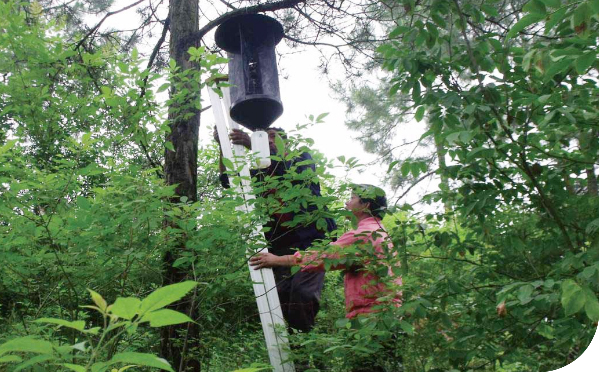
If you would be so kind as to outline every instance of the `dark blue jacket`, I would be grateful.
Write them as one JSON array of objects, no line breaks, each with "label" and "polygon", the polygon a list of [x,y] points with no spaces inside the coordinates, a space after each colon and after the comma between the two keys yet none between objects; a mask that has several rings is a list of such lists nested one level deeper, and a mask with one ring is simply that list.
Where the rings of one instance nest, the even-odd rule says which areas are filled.
[{"label": "dark blue jacket", "polygon": [[[284,223],[292,220],[300,213],[314,212],[318,207],[313,204],[308,204],[297,211],[271,214],[269,222],[264,226],[270,228],[265,233],[265,237],[269,243],[272,253],[279,255],[293,254],[296,249],[305,250],[315,239],[323,239],[326,233],[336,229],[336,225],[333,219],[325,218],[326,231],[318,230],[316,221],[298,224],[291,227]],[[287,161],[272,162],[270,166],[264,169],[256,170],[251,170],[252,177],[258,181],[262,181],[268,176],[275,177],[276,182],[282,182],[286,180],[286,173],[295,167],[294,171],[299,174],[306,172],[315,171],[314,161],[308,152],[304,152],[294,159]],[[292,186],[300,185],[308,187],[312,196],[321,197],[320,183],[291,179]],[[229,187],[228,177],[223,174],[220,179],[224,187]],[[264,197],[277,193],[276,188],[262,192]]]}]

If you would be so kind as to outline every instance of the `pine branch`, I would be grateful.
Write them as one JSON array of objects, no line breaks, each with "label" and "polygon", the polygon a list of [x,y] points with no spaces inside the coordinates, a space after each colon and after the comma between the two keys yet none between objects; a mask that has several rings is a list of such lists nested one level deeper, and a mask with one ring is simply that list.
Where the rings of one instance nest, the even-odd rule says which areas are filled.
[{"label": "pine branch", "polygon": [[138,0],[138,1],[118,10],[110,12],[109,12],[101,19],[99,23],[90,30],[76,45],[75,49],[79,49],[87,39],[91,37],[94,33],[98,31],[98,30],[104,22],[107,19],[111,16],[122,12],[138,5],[144,1],[145,0]]},{"label": "pine branch", "polygon": [[301,3],[306,2],[306,0],[283,0],[283,1],[258,5],[237,9],[222,15],[206,24],[206,25],[196,32],[181,40],[177,48],[179,51],[184,50],[193,45],[205,36],[209,31],[228,20],[239,15],[248,14],[253,14],[261,12],[274,11],[293,7]]}]

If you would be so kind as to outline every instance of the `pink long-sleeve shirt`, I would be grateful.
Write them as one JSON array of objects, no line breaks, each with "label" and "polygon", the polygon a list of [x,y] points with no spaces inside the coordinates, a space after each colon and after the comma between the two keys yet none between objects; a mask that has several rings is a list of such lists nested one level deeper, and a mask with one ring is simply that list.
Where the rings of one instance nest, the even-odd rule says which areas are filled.
[{"label": "pink long-sleeve shirt", "polygon": [[[372,307],[378,303],[377,298],[390,293],[390,291],[385,284],[381,282],[380,278],[373,273],[363,270],[347,270],[344,279],[344,283],[347,318],[352,318],[359,314],[372,312]],[[387,248],[393,248],[379,218],[371,217],[359,221],[357,229],[346,232],[335,242],[330,244],[344,248],[359,243],[372,244],[375,252],[383,254],[383,244],[387,243]],[[343,257],[343,253],[333,253],[309,252],[303,253],[297,252],[296,256],[299,260],[303,271],[325,271],[323,259],[339,259]],[[402,286],[402,277],[394,277],[394,283]],[[400,303],[401,292],[395,295],[395,302]],[[330,269],[346,269],[345,265],[337,265]],[[388,274],[393,277],[392,269],[388,266]]]}]

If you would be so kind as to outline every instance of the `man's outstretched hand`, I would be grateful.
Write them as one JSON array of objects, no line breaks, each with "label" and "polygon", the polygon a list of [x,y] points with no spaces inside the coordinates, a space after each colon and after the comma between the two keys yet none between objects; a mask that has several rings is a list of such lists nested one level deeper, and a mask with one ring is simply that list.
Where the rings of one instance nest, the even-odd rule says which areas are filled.
[{"label": "man's outstretched hand", "polygon": [[[241,145],[249,149],[251,148],[251,143],[250,136],[242,130],[234,129],[229,133],[229,137],[233,145]],[[220,142],[217,128],[215,125],[213,132],[213,138],[220,146]]]},{"label": "man's outstretched hand", "polygon": [[267,268],[271,268],[277,266],[289,267],[294,266],[297,262],[296,258],[292,255],[281,256],[277,256],[271,253],[259,253],[249,258],[249,264],[256,270]]},{"label": "man's outstretched hand", "polygon": [[230,132],[229,137],[234,145],[241,145],[249,149],[251,148],[251,140],[249,135],[245,132],[241,130],[237,129],[234,129]]}]

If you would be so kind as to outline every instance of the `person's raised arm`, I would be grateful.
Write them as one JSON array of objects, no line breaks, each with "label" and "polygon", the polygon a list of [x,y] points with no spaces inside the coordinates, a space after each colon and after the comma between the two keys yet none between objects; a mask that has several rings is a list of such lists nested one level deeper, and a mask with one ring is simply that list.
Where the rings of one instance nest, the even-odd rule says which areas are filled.
[{"label": "person's raised arm", "polygon": [[[220,178],[221,183],[224,188],[229,188],[229,180],[225,174],[226,168],[223,161],[223,154],[219,137],[217,128],[215,125],[213,132],[213,137],[219,146],[219,172],[221,173]],[[246,133],[241,130],[237,129],[233,129],[229,134],[229,138],[233,145],[241,145],[249,149],[251,148],[251,143],[250,136]]]},{"label": "person's raised arm", "polygon": [[213,132],[213,138],[216,142],[218,144],[219,150],[219,170],[222,175],[224,173],[226,169],[223,162],[223,158],[221,145],[218,133],[217,127],[215,124]]}]

